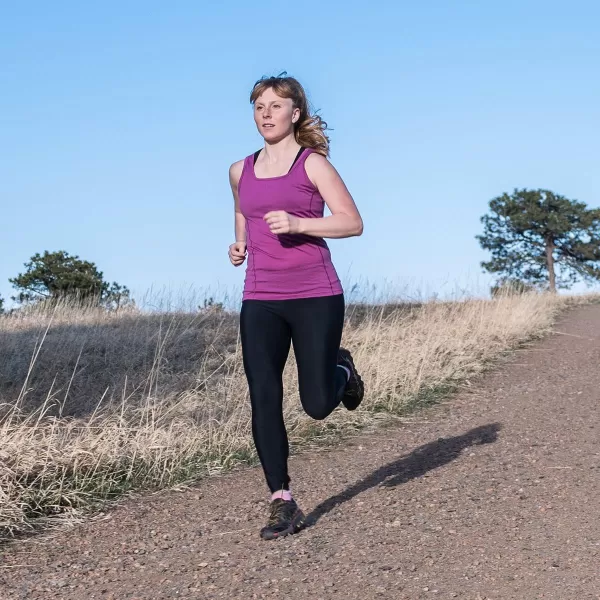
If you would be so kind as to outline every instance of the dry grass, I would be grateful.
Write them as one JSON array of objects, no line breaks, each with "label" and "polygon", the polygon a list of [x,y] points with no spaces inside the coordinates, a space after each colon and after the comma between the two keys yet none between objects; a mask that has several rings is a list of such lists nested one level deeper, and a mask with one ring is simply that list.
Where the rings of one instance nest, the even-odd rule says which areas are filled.
[{"label": "dry grass", "polygon": [[[114,314],[63,305],[0,318],[0,534],[8,536],[58,515],[76,514],[132,489],[165,487],[256,460],[250,433],[250,413],[237,333],[237,315],[212,311],[148,314],[130,310]],[[427,391],[438,390],[478,372],[501,353],[549,329],[557,312],[568,304],[587,300],[534,294],[496,299],[390,307],[358,307],[350,316],[343,343],[352,349],[369,393],[359,411],[336,410],[326,421],[312,421],[300,409],[292,354],[285,373],[286,400],[285,415],[293,447],[346,434],[391,414],[401,414]]]}]

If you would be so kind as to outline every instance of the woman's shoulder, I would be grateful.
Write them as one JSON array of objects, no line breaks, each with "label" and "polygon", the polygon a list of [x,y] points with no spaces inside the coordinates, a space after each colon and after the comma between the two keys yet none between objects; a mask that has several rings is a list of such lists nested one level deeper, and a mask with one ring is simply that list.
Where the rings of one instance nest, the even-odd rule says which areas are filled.
[{"label": "woman's shoulder", "polygon": [[314,185],[321,176],[332,172],[334,168],[328,158],[322,154],[314,150],[312,150],[305,159],[305,170],[307,175]]},{"label": "woman's shoulder", "polygon": [[236,184],[239,183],[243,170],[246,159],[241,159],[231,164],[229,168],[229,178],[231,182]]},{"label": "woman's shoulder", "polygon": [[328,158],[323,155],[315,150],[311,148],[307,148],[308,152],[306,152],[306,158],[305,160],[307,165],[313,165],[317,168],[326,168],[327,165],[330,165]]},{"label": "woman's shoulder", "polygon": [[229,170],[229,174],[230,180],[238,182],[243,172],[245,166],[247,162],[255,158],[260,151],[259,150],[249,155],[244,158],[234,162],[230,165]]}]

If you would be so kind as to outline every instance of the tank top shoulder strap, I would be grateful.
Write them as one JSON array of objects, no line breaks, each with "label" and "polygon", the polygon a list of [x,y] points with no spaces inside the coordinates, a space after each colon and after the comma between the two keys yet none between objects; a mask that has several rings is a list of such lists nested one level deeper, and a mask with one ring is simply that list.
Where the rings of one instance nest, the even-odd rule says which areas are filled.
[{"label": "tank top shoulder strap", "polygon": [[249,171],[253,169],[253,155],[249,155],[244,158],[242,170],[239,182],[238,183],[238,190],[242,188],[243,181],[249,177]]},{"label": "tank top shoulder strap", "polygon": [[261,150],[259,150],[245,157],[242,171],[241,175],[240,182],[245,178],[249,176],[252,171],[253,173],[255,163],[258,156]]},{"label": "tank top shoulder strap", "polygon": [[308,147],[306,147],[301,150],[295,162],[296,171],[299,171],[305,179],[308,179],[308,175],[306,171],[305,165],[306,161],[311,154],[316,153],[315,149]]},{"label": "tank top shoulder strap", "polygon": [[290,171],[298,161],[306,154],[306,150],[309,150],[305,147],[301,147],[298,152],[290,168]]}]

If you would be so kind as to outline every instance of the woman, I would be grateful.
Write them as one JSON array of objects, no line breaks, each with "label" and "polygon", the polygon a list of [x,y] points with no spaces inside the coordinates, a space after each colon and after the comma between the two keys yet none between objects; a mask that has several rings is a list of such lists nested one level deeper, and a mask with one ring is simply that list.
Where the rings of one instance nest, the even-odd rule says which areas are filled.
[{"label": "woman", "polygon": [[[255,124],[264,141],[264,148],[231,166],[229,174],[235,205],[235,242],[229,247],[229,258],[234,266],[241,266],[248,256],[240,320],[243,363],[250,391],[253,438],[271,496],[271,512],[267,525],[261,529],[261,538],[272,539],[297,532],[303,524],[304,516],[291,494],[287,467],[289,448],[282,410],[283,396],[282,375],[292,341],[297,364],[301,402],[307,414],[316,419],[324,419],[342,402],[348,410],[356,410],[364,395],[364,384],[357,372],[351,354],[341,347],[345,305],[343,291],[324,238],[342,238],[362,235],[362,219],[343,181],[328,160],[329,140],[325,134],[326,124],[318,116],[310,114],[306,95],[300,83],[292,77],[278,76],[258,80],[251,93]],[[332,215],[323,217],[325,203]]]}]

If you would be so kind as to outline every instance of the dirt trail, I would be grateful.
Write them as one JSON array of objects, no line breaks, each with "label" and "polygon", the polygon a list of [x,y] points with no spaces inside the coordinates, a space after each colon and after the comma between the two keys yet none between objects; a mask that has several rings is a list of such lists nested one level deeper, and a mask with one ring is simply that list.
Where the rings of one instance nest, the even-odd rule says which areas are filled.
[{"label": "dirt trail", "polygon": [[358,437],[343,446],[291,459],[292,486],[301,505],[310,514],[311,526],[298,535],[274,542],[261,541],[257,532],[266,519],[267,506],[261,471],[253,469],[206,481],[189,491],[167,493],[125,503],[106,517],[5,549],[0,571],[0,598],[46,599],[285,598],[295,600],[388,598],[392,599],[583,600],[600,598],[600,305],[571,310],[555,327],[556,333],[529,349],[517,352],[508,362],[444,404],[420,413],[414,422]]}]

